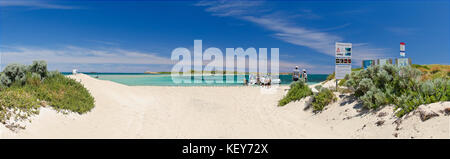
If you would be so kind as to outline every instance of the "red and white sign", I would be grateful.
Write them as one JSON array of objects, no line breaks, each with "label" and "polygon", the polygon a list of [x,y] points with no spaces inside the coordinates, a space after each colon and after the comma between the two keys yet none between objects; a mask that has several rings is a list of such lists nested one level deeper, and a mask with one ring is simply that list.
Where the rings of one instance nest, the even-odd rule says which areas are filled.
[{"label": "red and white sign", "polygon": [[400,50],[401,52],[405,52],[405,44],[406,43],[402,42],[400,44]]}]

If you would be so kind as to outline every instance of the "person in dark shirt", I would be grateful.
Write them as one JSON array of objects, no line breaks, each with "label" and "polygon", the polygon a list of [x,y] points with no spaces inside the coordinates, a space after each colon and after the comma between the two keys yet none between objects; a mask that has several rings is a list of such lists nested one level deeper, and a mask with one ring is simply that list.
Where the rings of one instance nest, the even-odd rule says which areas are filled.
[{"label": "person in dark shirt", "polygon": [[298,68],[298,67],[297,65],[293,71],[293,73],[292,77],[293,81],[298,81],[298,80],[300,77],[300,72]]}]

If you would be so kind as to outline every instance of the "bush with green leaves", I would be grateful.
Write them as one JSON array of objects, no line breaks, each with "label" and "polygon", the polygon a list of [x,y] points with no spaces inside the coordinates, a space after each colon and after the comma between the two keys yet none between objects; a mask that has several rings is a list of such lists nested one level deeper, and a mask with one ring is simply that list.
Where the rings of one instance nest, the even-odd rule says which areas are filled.
[{"label": "bush with green leaves", "polygon": [[34,74],[40,75],[41,79],[46,77],[47,75],[47,63],[44,61],[33,61],[33,63],[32,64],[28,66],[28,71]]},{"label": "bush with green leaves", "polygon": [[59,76],[61,73],[58,71],[50,71],[47,73],[47,77],[52,78],[50,77]]},{"label": "bush with green leaves", "polygon": [[297,81],[292,83],[291,82],[290,89],[285,97],[278,102],[278,106],[283,106],[291,102],[292,101],[296,101],[313,94],[311,90],[308,86],[304,80],[305,79],[301,79]]},{"label": "bush with green leaves", "polygon": [[[27,66],[20,64],[10,64],[5,67],[3,71],[0,75],[0,85],[8,87],[14,84],[23,85],[27,81],[27,77],[40,78],[41,80],[47,76],[47,63],[44,61],[33,61],[32,65]],[[32,75],[27,75],[29,73]]]},{"label": "bush with green leaves", "polygon": [[27,72],[26,77],[27,75],[26,81],[26,85],[39,86],[41,84],[42,80],[41,76],[40,75],[35,73]]},{"label": "bush with green leaves", "polygon": [[313,96],[313,99],[311,104],[313,109],[313,111],[318,112],[318,111],[322,111],[325,107],[326,106],[333,102],[337,99],[332,91],[326,88],[322,88],[318,93]]},{"label": "bush with green leaves", "polygon": [[25,65],[19,64],[10,64],[6,66],[0,76],[1,85],[9,87],[10,86],[13,84],[24,84],[26,80],[26,75],[27,69]]},{"label": "bush with green leaves", "polygon": [[0,72],[0,90],[1,90],[9,86],[12,82],[10,78],[5,74],[2,72]]},{"label": "bush with green leaves", "polygon": [[56,71],[48,72],[46,63],[43,61],[38,61],[27,67],[26,65],[15,64],[11,64],[5,67],[4,71],[0,73],[0,122],[6,124],[9,128],[13,129],[17,126],[15,121],[27,119],[30,116],[38,113],[39,101],[46,105],[48,105],[59,111],[66,112],[75,112],[80,114],[88,112],[94,107],[94,99],[87,89],[80,83],[73,79],[67,77]]},{"label": "bush with green leaves", "polygon": [[391,65],[385,65],[381,66],[377,65],[376,66],[372,66],[367,69],[351,73],[349,78],[345,83],[345,85],[354,91],[354,95],[362,101],[364,107],[372,109],[376,109],[387,104],[392,104],[396,105],[395,110],[397,110],[397,116],[402,116],[416,109],[420,104],[427,104],[439,101],[448,101],[450,96],[449,92],[450,83],[448,79],[443,79],[439,78],[432,80],[424,81],[420,81],[422,72],[414,67],[406,66],[401,68]]},{"label": "bush with green leaves", "polygon": [[61,74],[55,74],[48,77],[41,83],[39,87],[36,88],[36,95],[39,99],[47,101],[49,105],[58,110],[67,110],[72,112],[76,112],[80,114],[88,112],[94,107],[94,99],[86,88],[80,83],[73,79],[65,77]]}]

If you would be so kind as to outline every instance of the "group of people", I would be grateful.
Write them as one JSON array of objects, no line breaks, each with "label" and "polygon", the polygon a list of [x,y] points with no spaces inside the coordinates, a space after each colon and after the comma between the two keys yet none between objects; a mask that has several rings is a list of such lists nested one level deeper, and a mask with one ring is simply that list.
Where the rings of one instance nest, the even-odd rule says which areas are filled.
[{"label": "group of people", "polygon": [[270,86],[272,82],[272,80],[270,76],[264,76],[260,77],[259,75],[253,76],[255,75],[250,75],[249,78],[250,82],[249,80],[248,82],[246,78],[244,78],[244,85],[249,85],[247,84],[255,85],[253,84],[264,86]]},{"label": "group of people", "polygon": [[[244,80],[244,85],[253,84],[265,86],[270,86],[272,82],[272,79],[269,77],[262,77],[261,79],[259,75],[255,76],[250,75],[249,78],[250,81],[248,81],[245,77]],[[297,65],[293,71],[292,78],[293,81],[297,81],[300,79],[304,79],[305,82],[309,81],[308,80],[306,69],[303,69],[301,73],[298,66]]]},{"label": "group of people", "polygon": [[292,77],[293,81],[297,81],[301,78],[305,80],[306,83],[307,81],[307,76],[306,69],[303,69],[301,74],[300,71],[298,67],[299,66],[296,66],[293,72]]}]

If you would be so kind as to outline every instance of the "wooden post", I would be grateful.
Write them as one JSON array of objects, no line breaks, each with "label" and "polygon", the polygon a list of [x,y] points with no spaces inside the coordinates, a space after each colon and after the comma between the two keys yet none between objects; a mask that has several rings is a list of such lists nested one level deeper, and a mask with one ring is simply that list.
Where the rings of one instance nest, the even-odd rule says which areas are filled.
[{"label": "wooden post", "polygon": [[336,78],[336,93],[338,90],[338,80]]}]

